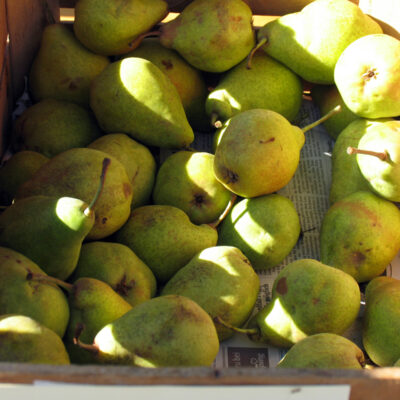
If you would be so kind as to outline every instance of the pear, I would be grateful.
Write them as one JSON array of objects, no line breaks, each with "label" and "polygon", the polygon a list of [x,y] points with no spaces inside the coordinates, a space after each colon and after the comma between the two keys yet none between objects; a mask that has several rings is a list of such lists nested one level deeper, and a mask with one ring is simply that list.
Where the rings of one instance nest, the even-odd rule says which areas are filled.
[{"label": "pear", "polygon": [[373,362],[379,366],[393,366],[400,357],[400,347],[398,339],[398,334],[400,327],[400,281],[386,276],[373,278],[368,284],[366,288],[365,295],[366,306],[363,319],[362,334],[362,342],[367,354]]},{"label": "pear", "polygon": [[[214,318],[218,316],[233,326],[243,326],[253,310],[258,295],[260,284],[258,276],[253,269],[250,262],[239,249],[232,246],[213,246],[201,251],[196,255],[168,281],[162,290],[160,295],[169,295],[173,294],[188,297],[198,304]],[[232,336],[233,332],[217,322],[216,327],[220,342]]]},{"label": "pear", "polygon": [[299,238],[301,230],[299,216],[293,202],[289,199],[279,194],[270,194],[249,199],[243,199],[234,205],[232,209],[222,222],[220,226],[218,240],[218,245],[226,245],[235,246],[241,250],[249,259],[254,269],[259,270],[264,270],[279,265],[290,252]]},{"label": "pear", "polygon": [[203,249],[216,245],[218,235],[216,229],[206,224],[200,225],[193,224],[185,212],[176,207],[165,205],[149,205],[134,209],[128,220],[120,230],[113,236],[114,240],[127,246],[150,268],[159,282],[166,282],[181,268],[188,263],[193,256]]},{"label": "pear", "polygon": [[102,129],[108,133],[125,133],[146,145],[162,147],[183,148],[187,147],[194,139],[193,131],[189,124],[180,98],[176,88],[160,69],[150,61],[135,56],[111,63],[94,81],[91,87],[90,104]]},{"label": "pear", "polygon": [[252,12],[248,5],[241,0],[195,0],[184,8],[177,18],[161,26],[160,41],[163,46],[174,49],[193,66],[199,70],[217,73],[226,71],[241,62],[248,54],[254,45],[255,39],[252,27]]},{"label": "pear", "polygon": [[287,265],[280,271],[273,284],[271,301],[253,316],[247,329],[234,329],[249,335],[253,341],[260,341],[278,347],[290,347],[308,336],[320,333],[329,333],[342,334],[356,320],[360,306],[360,289],[354,278],[339,269],[328,266],[314,259],[299,259]]},{"label": "pear", "polygon": [[113,322],[107,325],[98,332],[91,347],[78,340],[78,345],[94,353],[99,361],[108,364],[121,364],[138,366],[147,368],[181,366],[211,366],[219,350],[219,343],[217,333],[211,318],[197,303],[183,296],[167,295],[149,300],[137,306]]},{"label": "pear", "polygon": [[359,191],[371,191],[370,185],[361,172],[356,157],[350,157],[347,153],[348,146],[357,148],[361,138],[373,127],[380,124],[383,121],[357,118],[346,127],[338,136],[334,145],[332,153],[332,178],[329,197],[331,204],[343,198],[352,193]]},{"label": "pear", "polygon": [[155,180],[157,165],[154,157],[149,148],[138,142],[132,138],[125,134],[119,133],[107,134],[102,136],[91,143],[87,147],[99,150],[111,155],[118,159],[124,167],[131,182],[134,195],[131,204],[132,209],[149,203]]},{"label": "pear", "polygon": [[14,203],[0,215],[0,245],[11,248],[22,253],[41,266],[47,274],[63,280],[69,277],[77,265],[82,243],[94,224],[95,218],[93,209],[103,188],[105,175],[109,164],[109,159],[105,158],[100,179],[99,189],[89,205],[79,199],[67,197],[55,197],[36,195],[24,198]]},{"label": "pear", "polygon": [[64,344],[60,337],[53,331],[30,317],[22,315],[8,314],[0,316],[0,362],[11,362],[39,364],[66,365],[70,364],[70,360]]},{"label": "pear", "polygon": [[164,72],[174,85],[179,93],[188,121],[195,131],[209,131],[210,127],[206,119],[205,107],[205,103],[208,93],[205,79],[200,71],[192,66],[174,50],[162,46],[157,38],[145,38],[137,48],[123,57],[138,57],[146,59],[152,62],[163,72]]},{"label": "pear", "polygon": [[400,54],[400,40],[384,33],[375,33],[363,37],[350,44],[343,52],[337,62],[334,72],[335,83],[344,101],[349,109],[359,116],[366,118],[378,118],[395,117],[400,115],[400,96],[398,88],[400,84],[400,68],[399,64]]},{"label": "pear", "polygon": [[16,196],[16,202],[23,198],[38,195],[54,197],[73,197],[89,203],[98,189],[98,176],[104,159],[110,159],[110,164],[107,171],[107,176],[101,194],[93,209],[95,214],[95,221],[93,227],[85,238],[95,240],[109,236],[116,231],[125,223],[129,216],[132,199],[132,186],[124,166],[115,158],[110,155],[98,150],[86,148],[75,148],[63,152],[55,156],[39,169],[31,179],[20,186]]},{"label": "pear", "polygon": [[73,26],[74,32],[76,36],[82,44],[96,54],[109,55],[115,55],[127,53],[133,49],[137,44],[138,37],[142,34],[146,32],[163,19],[167,13],[168,3],[163,0],[78,0],[75,6],[75,18]]},{"label": "pear", "polygon": [[95,54],[88,50],[77,40],[72,32],[67,25],[59,24],[52,24],[45,27],[42,37],[40,48],[33,61],[28,80],[30,93],[35,102],[48,98],[70,101],[86,107],[89,105],[89,89],[92,81],[110,62],[107,57]]},{"label": "pear", "polygon": [[70,280],[73,281],[83,277],[89,277],[98,279],[107,283],[123,298],[133,306],[135,306],[155,296],[156,292],[156,280],[151,270],[136,255],[129,247],[119,243],[96,241],[83,244],[77,266]]},{"label": "pear", "polygon": [[39,152],[26,150],[17,152],[10,156],[3,164],[0,169],[0,205],[7,206],[11,204],[19,186],[26,181],[30,179],[39,168],[50,159]]},{"label": "pear", "polygon": [[33,273],[46,275],[44,271],[35,263],[20,253],[5,247],[0,247],[0,314],[20,314],[30,317],[55,332],[59,337],[63,337],[66,330],[69,319],[70,312],[67,299],[61,289],[53,284],[48,284],[39,282],[35,282],[30,279]]},{"label": "pear", "polygon": [[348,147],[348,154],[356,154],[357,162],[362,175],[368,181],[370,189],[380,196],[388,200],[397,202],[400,201],[400,142],[399,138],[400,130],[400,121],[391,119],[379,119],[370,127],[362,137],[356,147]]},{"label": "pear", "polygon": [[239,196],[250,198],[272,193],[284,187],[292,178],[298,166],[300,155],[300,151],[305,141],[304,133],[330,117],[341,110],[337,107],[320,119],[302,129],[293,125],[284,117],[275,111],[263,109],[255,109],[244,111],[232,117],[221,138],[216,150],[214,160],[214,172],[217,179],[228,189]]},{"label": "pear", "polygon": [[17,119],[14,126],[13,139],[14,143],[13,147],[17,150],[30,150],[39,152],[50,158],[66,150],[76,147],[84,147],[101,135],[101,134],[93,115],[83,107],[71,102],[47,98],[27,108]]},{"label": "pear", "polygon": [[[206,101],[206,110],[212,121],[223,122],[242,111],[253,109],[262,108],[271,110],[281,114],[290,121],[294,119],[298,113],[302,102],[303,86],[300,78],[284,65],[261,52],[254,55],[252,60],[251,69],[247,69],[247,61],[245,60],[224,74],[224,75],[218,84],[209,94]],[[242,90],[245,86],[246,90]]]},{"label": "pear", "polygon": [[323,219],[320,232],[320,256],[323,263],[342,270],[354,277],[359,282],[366,282],[383,273],[387,266],[393,259],[400,249],[400,210],[393,203],[367,191],[360,191],[351,194],[334,203],[328,210]]},{"label": "pear", "polygon": [[325,121],[323,125],[330,136],[335,140],[336,140],[341,132],[353,121],[360,118],[352,112],[346,105],[341,97],[336,85],[314,85],[311,90],[312,101],[314,102],[322,115],[327,113],[336,106],[340,104],[341,112],[333,116],[326,121]]},{"label": "pear", "polygon": [[355,343],[344,337],[336,334],[328,333],[319,333],[308,337],[302,340],[289,349],[285,355],[280,361],[277,366],[279,368],[308,368],[331,369],[362,369],[366,363],[364,353]]},{"label": "pear", "polygon": [[198,224],[210,223],[218,219],[228,205],[232,197],[232,193],[216,179],[213,170],[214,155],[207,152],[178,151],[167,157],[158,170],[153,191],[153,198],[154,204],[161,204],[174,206],[184,211],[193,223]]},{"label": "pear", "polygon": [[382,32],[381,26],[369,16],[363,13],[359,7],[350,1],[346,0],[316,0],[307,5],[299,12],[289,13],[269,22],[259,29],[257,36],[258,44],[265,52],[291,69],[305,80],[316,84],[333,84],[335,65],[341,54],[350,43],[365,35]]}]

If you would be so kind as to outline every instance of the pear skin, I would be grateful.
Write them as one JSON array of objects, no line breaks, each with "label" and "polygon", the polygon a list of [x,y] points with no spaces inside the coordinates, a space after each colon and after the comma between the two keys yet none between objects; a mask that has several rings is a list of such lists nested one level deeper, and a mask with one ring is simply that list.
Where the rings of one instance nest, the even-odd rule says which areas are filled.
[{"label": "pear skin", "polygon": [[134,307],[156,295],[156,280],[152,272],[143,261],[138,258],[129,247],[119,243],[100,241],[93,241],[95,242],[84,243],[82,247],[78,263],[71,280],[74,281],[82,277],[92,277],[103,281],[107,283],[122,297]]},{"label": "pear skin", "polygon": [[33,62],[29,75],[29,91],[35,102],[48,98],[63,100],[74,102],[85,107],[89,107],[89,89],[92,81],[110,62],[107,57],[95,54],[90,51],[81,44],[75,37],[72,31],[65,24],[53,24],[48,26],[44,29],[40,48]]},{"label": "pear skin", "polygon": [[[173,294],[188,297],[198,304],[214,318],[218,316],[231,325],[241,327],[249,317],[255,305],[257,298],[260,284],[258,276],[252,267],[250,262],[239,249],[232,246],[214,246],[201,251],[196,255],[168,281],[162,290],[161,295]],[[233,331],[220,324],[216,323],[216,327],[220,341],[227,339],[233,335]]]},{"label": "pear skin", "polygon": [[328,333],[320,333],[305,338],[290,348],[286,354],[280,361],[277,366],[279,368],[308,368],[331,369],[362,369],[366,363],[364,353],[355,343],[344,337],[336,334]]},{"label": "pear skin", "polygon": [[259,43],[265,42],[262,48],[265,52],[291,69],[305,80],[316,84],[334,84],[334,71],[337,60],[346,47],[355,40],[365,35],[382,32],[381,26],[365,13],[355,4],[347,0],[316,0],[307,5],[299,12],[287,14],[269,22],[258,31],[257,38]]},{"label": "pear skin", "polygon": [[182,103],[176,88],[160,69],[150,61],[136,57],[130,57],[112,63],[95,79],[91,87],[90,104],[100,126],[106,133],[125,133],[146,145],[171,148],[185,148],[194,141],[194,133],[188,122]]},{"label": "pear skin", "polygon": [[181,268],[188,263],[193,256],[203,249],[216,245],[218,235],[216,230],[207,224],[197,225],[192,223],[186,213],[178,208],[167,205],[149,205],[134,209],[127,222],[113,237],[114,241],[124,244],[130,248],[153,272],[158,282],[166,282]]},{"label": "pear skin", "polygon": [[163,19],[168,11],[168,3],[162,0],[78,0],[75,6],[75,18],[73,28],[77,39],[86,47],[95,53],[107,56],[123,54],[129,52],[135,47],[138,37],[149,30]]},{"label": "pear skin", "polygon": [[99,361],[109,364],[121,364],[138,366],[147,368],[181,366],[211,366],[219,350],[219,343],[217,333],[211,317],[195,302],[183,296],[167,295],[149,300],[139,305],[102,329],[95,337],[94,344],[89,350],[96,352]]},{"label": "pear skin", "polygon": [[120,228],[129,217],[133,193],[131,183],[124,167],[118,160],[110,155],[98,150],[86,148],[75,148],[63,152],[55,156],[39,169],[31,179],[20,186],[16,196],[16,200],[35,195],[41,195],[62,197],[66,196],[80,199],[90,204],[98,189],[100,172],[102,168],[103,160],[107,158],[111,160],[107,173],[103,189],[94,207],[95,219],[94,226],[85,238],[93,240],[107,237]]},{"label": "pear skin", "polygon": [[217,73],[226,71],[239,63],[248,55],[255,43],[255,39],[252,24],[252,13],[250,7],[241,0],[195,0],[186,6],[179,16],[161,27],[160,41],[163,46],[174,49],[193,66],[199,70]]},{"label": "pear skin", "polygon": [[376,195],[371,192],[361,191],[351,194],[333,204],[326,213],[323,219],[320,232],[320,256],[323,263],[342,270],[354,277],[359,282],[366,282],[383,273],[386,268],[400,250],[400,211],[395,204]]},{"label": "pear skin", "polygon": [[158,170],[153,191],[153,198],[154,204],[161,204],[174,206],[183,210],[189,217],[192,222],[196,224],[210,223],[217,220],[223,213],[231,199],[232,193],[216,179],[213,170],[214,155],[208,152],[190,151],[184,151],[182,150],[174,153],[167,157]]},{"label": "pear skin", "polygon": [[87,147],[102,151],[113,156],[123,164],[130,179],[132,184],[133,196],[131,204],[131,209],[150,203],[152,190],[154,185],[157,167],[155,159],[148,147],[136,141],[132,138],[125,134],[119,133],[107,134],[102,136],[88,145]]},{"label": "pear skin", "polygon": [[47,274],[35,263],[20,253],[5,247],[0,247],[0,314],[21,314],[32,318],[43,325],[54,331],[59,337],[63,337],[66,330],[70,314],[68,301],[62,290],[54,284],[50,284],[32,281],[29,276],[33,273],[45,275]]},{"label": "pear skin", "polygon": [[39,152],[26,150],[14,153],[11,157],[6,160],[0,169],[0,205],[5,206],[10,206],[19,186],[26,181],[29,180],[38,169],[50,159]]},{"label": "pear skin", "polygon": [[56,333],[50,329],[31,318],[23,315],[10,314],[0,316],[0,362],[26,363],[39,364],[64,365],[70,365],[70,360],[64,344],[60,337]]},{"label": "pear skin", "polygon": [[400,327],[400,319],[399,315],[400,303],[400,281],[396,279],[385,276],[381,276],[373,279],[367,284],[365,295],[366,306],[363,320],[362,335],[363,345],[369,357],[376,365],[384,367],[393,366],[400,357],[400,347],[398,339],[398,334]]},{"label": "pear skin", "polygon": [[249,199],[243,199],[236,203],[229,214],[224,218],[219,229],[218,245],[226,245],[235,246],[241,250],[249,259],[254,269],[259,270],[263,270],[274,267],[281,263],[290,252],[297,242],[299,238],[301,229],[299,216],[292,201],[284,196],[277,194],[272,194]]},{"label": "pear skin", "polygon": [[41,101],[26,109],[18,118],[15,123],[13,137],[15,150],[30,150],[39,152],[49,158],[66,150],[76,147],[85,147],[101,135],[100,131],[92,113],[77,104],[71,102],[58,100],[49,98]]}]

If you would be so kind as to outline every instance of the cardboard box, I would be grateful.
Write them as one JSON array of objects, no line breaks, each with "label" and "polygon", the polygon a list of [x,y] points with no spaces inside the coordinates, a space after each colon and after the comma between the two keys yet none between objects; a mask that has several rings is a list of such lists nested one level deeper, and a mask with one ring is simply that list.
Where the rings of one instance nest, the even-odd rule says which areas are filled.
[{"label": "cardboard box", "polygon": [[[37,381],[71,382],[78,383],[116,385],[343,385],[351,385],[350,399],[393,399],[400,398],[400,368],[379,368],[359,371],[347,370],[289,370],[246,368],[229,368],[218,370],[210,368],[173,368],[145,369],[130,367],[108,366],[58,366],[0,363],[0,383],[31,383]],[[77,0],[0,0],[0,131],[0,154],[4,152],[10,130],[11,114],[16,101],[24,90],[24,78],[29,70],[33,58],[38,48],[43,27],[53,18],[58,21],[60,17],[60,7],[73,7]],[[381,21],[387,33],[400,37],[400,0],[359,0],[359,4],[363,11]],[[284,13],[297,10],[301,1],[297,0],[285,1],[247,0],[255,13],[264,15]],[[189,1],[179,0],[170,0],[173,10],[178,12]],[[279,7],[280,3],[285,3],[285,9]]]}]

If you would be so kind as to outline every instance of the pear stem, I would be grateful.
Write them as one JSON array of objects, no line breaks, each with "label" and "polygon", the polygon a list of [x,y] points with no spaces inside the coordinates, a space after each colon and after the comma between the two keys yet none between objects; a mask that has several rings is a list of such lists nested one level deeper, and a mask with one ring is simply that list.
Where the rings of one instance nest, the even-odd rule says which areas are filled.
[{"label": "pear stem", "polygon": [[211,115],[211,125],[217,129],[222,127],[222,123],[219,119],[218,114],[215,112],[214,111]]},{"label": "pear stem", "polygon": [[29,280],[37,281],[47,283],[52,283],[57,285],[61,287],[67,291],[67,292],[71,293],[73,289],[73,285],[63,281],[54,277],[49,276],[40,274],[32,273],[30,270],[27,275],[26,279]]},{"label": "pear stem", "polygon": [[355,154],[360,154],[369,155],[377,157],[381,160],[383,161],[387,160],[389,156],[387,152],[376,152],[368,150],[359,149],[354,147],[349,146],[347,149],[347,153],[350,155]]},{"label": "pear stem", "polygon": [[103,160],[102,167],[102,171],[100,177],[100,183],[98,187],[97,191],[92,201],[89,205],[84,211],[85,216],[90,216],[103,190],[107,171],[111,162],[112,161],[108,158],[104,158]]},{"label": "pear stem", "polygon": [[81,323],[77,323],[75,330],[75,333],[73,339],[73,343],[79,347],[95,354],[99,353],[99,351],[98,347],[94,344],[88,344],[81,342],[79,338],[82,333],[84,329],[84,325]]},{"label": "pear stem", "polygon": [[340,105],[338,105],[335,107],[325,115],[316,121],[308,125],[303,128],[301,128],[303,132],[304,133],[312,129],[316,126],[324,122],[330,118],[334,115],[342,111],[342,109]]},{"label": "pear stem", "polygon": [[149,31],[151,32],[146,32],[140,35],[133,40],[129,43],[129,47],[133,50],[138,47],[145,38],[152,36],[160,36],[160,31]]},{"label": "pear stem", "polygon": [[247,69],[251,69],[251,65],[252,59],[254,55],[259,49],[260,48],[268,42],[268,41],[267,37],[265,37],[261,39],[251,51],[247,57],[247,62],[246,67]]},{"label": "pear stem", "polygon": [[244,329],[233,326],[228,323],[218,316],[217,316],[215,317],[214,318],[214,322],[219,323],[224,326],[230,329],[239,333],[250,334],[258,334],[259,332],[260,331],[256,328],[248,329]]},{"label": "pear stem", "polygon": [[227,205],[225,209],[219,217],[214,221],[208,224],[210,226],[215,229],[219,226],[219,224],[223,221],[230,211],[234,204],[237,198],[237,195],[232,193],[230,200]]}]

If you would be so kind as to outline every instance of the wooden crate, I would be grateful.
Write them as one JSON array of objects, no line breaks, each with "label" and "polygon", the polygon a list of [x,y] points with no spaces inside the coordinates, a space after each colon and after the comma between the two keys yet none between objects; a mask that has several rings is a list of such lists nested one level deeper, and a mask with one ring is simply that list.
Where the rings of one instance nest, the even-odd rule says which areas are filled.
[{"label": "wooden crate", "polygon": [[[145,369],[130,367],[106,366],[56,366],[9,363],[0,363],[0,383],[31,383],[38,380],[95,384],[122,385],[159,385],[163,384],[182,385],[333,385],[343,384],[351,385],[351,400],[384,399],[400,399],[400,368],[378,368],[359,371],[351,370],[326,370],[229,368],[216,370],[212,368],[171,368]],[[52,19],[58,21],[60,17],[60,7],[73,7],[77,0],[0,0],[0,155],[4,151],[10,129],[10,116],[16,101],[24,90],[24,78],[29,70],[33,58],[39,46],[42,30]],[[377,19],[383,24],[385,32],[400,38],[400,0],[351,0],[358,4],[364,11]],[[273,1],[263,0],[247,0],[255,14],[268,15],[275,15],[298,10],[302,0]],[[170,0],[171,10],[178,12],[190,1],[180,0]]]}]

